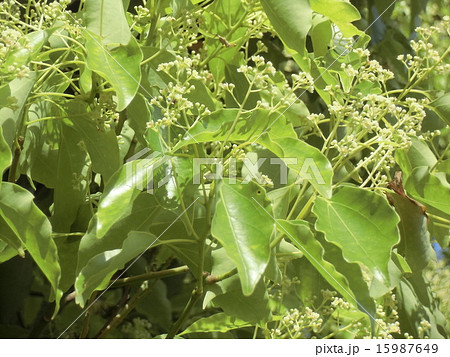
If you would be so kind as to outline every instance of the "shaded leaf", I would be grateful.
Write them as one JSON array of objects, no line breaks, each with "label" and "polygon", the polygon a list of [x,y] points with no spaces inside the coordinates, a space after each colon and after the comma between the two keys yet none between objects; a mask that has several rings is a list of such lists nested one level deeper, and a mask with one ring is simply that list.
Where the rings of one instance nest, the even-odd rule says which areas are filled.
[{"label": "shaded leaf", "polygon": [[22,118],[23,109],[32,88],[35,82],[36,75],[33,71],[28,78],[17,78],[0,88],[0,124],[2,127],[4,139],[8,145],[12,148],[13,143],[19,123]]},{"label": "shaded leaf", "polygon": [[121,248],[112,250],[105,251],[95,256],[82,268],[75,281],[76,301],[82,308],[94,290],[101,290],[107,287],[111,278],[116,271],[123,268],[125,264],[143,252],[156,242],[156,237],[149,233],[132,231],[126,237]]},{"label": "shaded leaf", "polygon": [[0,127],[0,176],[4,174],[3,173],[11,164],[12,156],[11,152],[10,147],[6,142],[3,136],[3,131],[1,125]]},{"label": "shaded leaf", "polygon": [[0,216],[31,256],[35,262],[49,281],[52,287],[52,297],[56,302],[58,308],[62,292],[58,290],[58,286],[61,273],[56,246],[51,236],[52,230],[51,226],[47,218],[36,206],[33,202],[33,195],[17,185],[3,181],[0,191]]}]

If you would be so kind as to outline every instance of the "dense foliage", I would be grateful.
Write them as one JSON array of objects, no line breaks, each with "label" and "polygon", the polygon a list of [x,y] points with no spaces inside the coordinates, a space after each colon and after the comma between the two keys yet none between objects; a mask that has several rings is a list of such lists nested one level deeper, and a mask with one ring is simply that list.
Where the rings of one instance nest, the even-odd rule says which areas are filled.
[{"label": "dense foliage", "polygon": [[4,177],[0,185],[0,337],[231,338],[403,338],[447,338],[450,306],[447,294],[450,278],[446,255],[450,225],[450,117],[449,68],[450,3],[446,1],[244,0],[99,0],[63,1],[11,0],[0,2],[0,170]]}]

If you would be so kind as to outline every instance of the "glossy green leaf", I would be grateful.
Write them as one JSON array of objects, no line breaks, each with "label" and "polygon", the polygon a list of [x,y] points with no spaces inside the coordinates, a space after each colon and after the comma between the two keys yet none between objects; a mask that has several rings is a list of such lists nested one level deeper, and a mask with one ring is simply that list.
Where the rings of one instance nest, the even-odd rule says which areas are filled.
[{"label": "glossy green leaf", "polygon": [[143,57],[142,52],[135,38],[131,36],[131,39],[127,45],[121,45],[110,50],[106,49],[101,43],[99,37],[93,33],[84,30],[83,34],[85,38],[87,54],[86,62],[89,69],[97,73],[108,81],[116,91],[118,99],[117,108],[118,111],[125,109],[135,96],[139,87],[141,76],[140,64]]},{"label": "glossy green leaf", "polygon": [[326,240],[337,245],[342,249],[343,257],[349,262],[361,263],[367,266],[377,280],[389,282],[388,264],[393,246],[399,242],[399,234],[397,226],[399,218],[385,198],[370,191],[355,187],[343,186],[336,191],[331,199],[317,198],[312,210],[317,217],[316,226],[317,230],[324,233]]},{"label": "glossy green leaf", "polygon": [[33,202],[33,195],[26,190],[17,185],[3,181],[0,191],[0,215],[11,231],[31,256],[35,262],[49,281],[52,287],[52,298],[56,299],[57,307],[62,294],[58,289],[58,286],[61,273],[56,246],[51,236],[52,230],[51,226],[47,218]]},{"label": "glossy green leaf", "polygon": [[270,133],[262,136],[257,141],[282,159],[295,160],[295,163],[290,164],[289,161],[286,161],[288,167],[294,171],[298,176],[299,181],[305,180],[309,181],[318,192],[325,197],[330,198],[332,191],[331,186],[332,182],[333,172],[331,165],[327,158],[316,148],[299,139],[293,138],[275,138]]},{"label": "glossy green leaf", "polygon": [[304,0],[293,1],[287,0],[261,0],[261,3],[273,27],[283,42],[290,48],[302,55],[306,52],[305,45],[306,37],[312,24],[312,12],[309,0]]},{"label": "glossy green leaf", "polygon": [[123,268],[126,263],[130,261],[143,252],[155,243],[157,238],[153,235],[149,233],[132,231],[128,235],[121,248],[106,251],[95,256],[91,259],[88,262],[79,273],[75,282],[76,300],[82,308],[94,290],[101,290],[107,287],[111,278],[116,271]]},{"label": "glossy green leaf", "polygon": [[240,183],[230,184],[228,180],[224,180],[219,190],[219,199],[212,223],[211,232],[214,237],[218,239],[225,249],[227,254],[237,267],[242,285],[242,290],[246,296],[251,295],[255,287],[265,270],[270,258],[270,243],[274,230],[274,223],[270,216],[272,212],[269,201],[266,197],[264,189],[255,183],[251,182],[246,185]]},{"label": "glossy green leaf", "polygon": [[10,147],[6,142],[3,136],[3,131],[1,125],[0,128],[0,175],[3,175],[3,172],[10,166],[12,158]]},{"label": "glossy green leaf", "polygon": [[100,37],[100,43],[104,45],[111,44],[120,44],[124,45],[128,44],[131,38],[131,34],[125,13],[122,0],[86,0],[85,3],[84,17],[86,24],[86,29]]},{"label": "glossy green leaf", "polygon": [[117,249],[123,246],[123,242],[130,230],[143,231],[147,231],[152,223],[156,220],[155,215],[159,209],[155,201],[153,196],[144,193],[140,195],[131,203],[126,208],[124,205],[124,213],[120,216],[116,216],[110,226],[106,233],[101,236],[97,232],[98,220],[98,214],[93,217],[90,222],[86,233],[82,238],[79,248],[77,271],[78,273],[86,265],[91,258],[105,251]]},{"label": "glossy green leaf", "polygon": [[304,256],[329,284],[335,288],[346,300],[356,306],[358,306],[358,304],[348,282],[347,278],[337,271],[334,265],[324,259],[324,250],[319,241],[315,239],[306,221],[295,221],[277,220],[277,227],[280,232],[286,234],[287,238],[304,254]]},{"label": "glossy green leaf", "polygon": [[422,166],[414,168],[406,181],[404,186],[407,193],[417,200],[427,205],[429,205],[447,214],[450,214],[450,185],[446,178],[446,174],[441,172],[430,174],[428,166],[427,168]]},{"label": "glossy green leaf", "polygon": [[142,159],[132,161],[127,163],[118,171],[111,178],[107,183],[98,207],[97,216],[97,234],[99,238],[103,237],[110,228],[119,220],[130,212],[134,201],[143,190],[147,190],[148,185],[152,183],[154,173],[162,167],[162,165],[168,158],[151,154],[146,157],[148,151],[141,153]]},{"label": "glossy green leaf", "polygon": [[226,332],[235,329],[252,326],[250,323],[228,315],[224,313],[218,313],[211,316],[197,320],[182,332],[180,336],[191,333],[197,333],[220,332]]},{"label": "glossy green leaf", "polygon": [[361,17],[357,9],[350,2],[343,0],[310,0],[311,4],[311,8],[315,11],[327,17],[334,23],[337,25],[345,37],[350,37],[356,35],[360,35],[361,31],[356,28],[351,22],[359,20]]}]

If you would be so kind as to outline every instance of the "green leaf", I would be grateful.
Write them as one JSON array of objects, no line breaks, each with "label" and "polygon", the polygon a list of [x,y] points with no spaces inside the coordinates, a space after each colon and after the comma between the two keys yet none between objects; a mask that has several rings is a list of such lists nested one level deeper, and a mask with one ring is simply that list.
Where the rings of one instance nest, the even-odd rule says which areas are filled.
[{"label": "green leaf", "polygon": [[17,250],[12,247],[1,240],[2,238],[0,233],[0,263],[7,261],[12,258],[18,254]]},{"label": "green leaf", "polygon": [[370,191],[355,187],[343,186],[336,191],[331,199],[317,198],[312,210],[317,217],[316,226],[317,230],[324,233],[326,240],[339,246],[342,250],[344,258],[349,262],[361,263],[367,266],[377,280],[383,281],[389,284],[388,262],[391,256],[392,247],[399,242],[399,233],[397,227],[399,220],[398,216],[388,203],[385,198]]},{"label": "green leaf", "polygon": [[42,48],[46,43],[53,32],[58,29],[55,27],[50,29],[35,31],[31,32],[19,39],[20,46],[18,48],[14,48],[7,53],[6,57],[2,63],[2,67],[6,68],[11,65],[17,68],[27,64],[39,54]]},{"label": "green leaf", "polygon": [[167,296],[167,287],[163,280],[157,280],[153,283],[152,291],[139,299],[139,303],[136,307],[136,311],[141,314],[145,315],[148,320],[151,321],[153,326],[156,325],[166,330],[170,329],[172,322],[172,305]]},{"label": "green leaf", "polygon": [[130,126],[135,132],[136,138],[139,142],[145,145],[144,135],[147,129],[147,122],[151,121],[151,116],[150,111],[147,100],[145,98],[141,93],[137,93],[137,94],[127,107],[127,111],[128,119]]},{"label": "green leaf", "polygon": [[67,236],[63,235],[65,236],[56,237],[55,242],[57,247],[59,260],[61,269],[61,278],[59,282],[59,288],[64,292],[70,289],[74,284],[76,276],[77,260],[81,236]]},{"label": "green leaf", "polygon": [[326,17],[319,15],[315,15],[317,16],[313,16],[313,25],[311,31],[311,39],[313,44],[314,54],[315,57],[324,56],[327,52],[331,41],[332,35],[332,30],[331,23]]},{"label": "green leaf", "polygon": [[256,141],[261,134],[267,130],[269,132],[282,132],[277,136],[290,136],[296,137],[295,131],[293,131],[291,124],[286,124],[286,120],[275,113],[270,114],[268,110],[256,110],[249,113],[242,114],[238,109],[222,109],[212,113],[212,114],[193,125],[183,138],[175,146],[173,150],[175,151],[187,145],[197,143],[228,140],[231,141]]},{"label": "green leaf", "polygon": [[197,333],[220,332],[226,332],[235,329],[252,326],[252,324],[250,323],[232,316],[230,316],[224,313],[218,313],[211,316],[204,318],[202,318],[196,321],[182,332],[179,334],[180,336],[191,333]]},{"label": "green leaf", "polygon": [[364,278],[362,270],[360,265],[356,263],[348,263],[343,257],[341,249],[337,246],[324,240],[322,235],[318,234],[320,237],[320,241],[324,249],[324,259],[334,265],[337,270],[347,278],[351,290],[354,295],[355,299],[358,303],[358,308],[367,314],[371,319],[372,327],[375,327],[375,323],[374,318],[376,314],[376,309],[375,302],[371,296],[368,284],[367,283]]},{"label": "green leaf", "polygon": [[401,196],[395,193],[389,193],[388,197],[393,204],[400,218],[399,227],[401,241],[397,249],[400,254],[405,258],[407,263],[411,268],[413,272],[421,272],[431,261],[437,258],[432,248],[430,238],[428,231],[428,227],[427,217],[420,206],[412,202],[406,197]]},{"label": "green leaf", "polygon": [[148,230],[153,221],[159,221],[154,217],[160,208],[157,206],[153,196],[143,193],[136,198],[132,203],[129,203],[130,207],[126,206],[124,201],[123,214],[114,218],[110,228],[101,236],[97,233],[98,219],[98,214],[94,215],[90,222],[86,233],[82,238],[80,243],[78,257],[77,272],[80,272],[82,268],[86,265],[91,258],[103,252],[110,250],[118,249],[123,246],[123,242],[130,230],[143,231]]},{"label": "green leaf", "polygon": [[81,102],[71,102],[68,108],[68,114],[70,121],[65,121],[65,124],[71,126],[78,131],[83,141],[91,159],[93,171],[102,174],[106,182],[120,166],[120,153],[117,138],[114,130],[110,129],[99,130],[95,122],[92,118],[91,113],[87,113],[87,109],[85,104]]},{"label": "green leaf", "polygon": [[304,55],[306,51],[305,46],[307,34],[312,24],[312,12],[309,0],[300,0],[296,1],[284,0],[261,0],[261,3],[272,25],[283,42],[290,48],[296,51],[301,55]]},{"label": "green leaf", "polygon": [[257,142],[265,147],[282,159],[293,159],[297,162],[290,165],[288,160],[287,165],[298,175],[298,179],[309,181],[318,192],[325,197],[330,198],[332,191],[331,186],[332,182],[333,172],[331,165],[327,158],[316,148],[299,139],[293,138],[274,138],[271,133],[262,135]]},{"label": "green leaf", "polygon": [[450,185],[446,178],[446,174],[441,172],[430,174],[428,167],[421,166],[413,169],[406,181],[404,186],[407,193],[417,200],[427,205],[429,205],[447,214],[450,214]]},{"label": "green leaf", "polygon": [[334,265],[324,259],[324,250],[319,241],[315,239],[309,227],[308,222],[299,220],[295,221],[277,220],[277,227],[280,232],[285,234],[291,241],[304,255],[304,256],[329,284],[333,287],[350,303],[358,307],[358,303],[349,285],[347,278],[337,271]]},{"label": "green leaf", "polygon": [[450,92],[449,92],[440,97],[436,100],[428,105],[438,114],[447,125],[450,125]]},{"label": "green leaf", "polygon": [[19,122],[22,118],[23,109],[35,81],[36,75],[33,71],[28,78],[17,78],[0,88],[0,124],[2,128],[5,141],[12,148]]},{"label": "green leaf", "polygon": [[82,140],[79,133],[73,128],[61,122],[60,140],[58,154],[57,171],[52,173],[56,176],[56,183],[54,191],[54,213],[52,217],[52,224],[54,232],[70,232],[70,229],[77,216],[80,206],[85,202],[88,172],[88,159],[86,151],[78,144]]},{"label": "green leaf", "polygon": [[274,232],[274,221],[267,216],[273,214],[270,205],[270,201],[266,198],[265,191],[262,187],[252,182],[246,185],[240,184],[230,184],[228,180],[224,180],[219,190],[219,197],[212,223],[211,232],[214,237],[218,239],[225,249],[227,254],[237,267],[241,281],[243,294],[247,296],[251,295],[265,270],[270,258],[270,242]]},{"label": "green leaf", "polygon": [[55,299],[58,307],[62,293],[58,288],[61,273],[56,246],[51,236],[52,230],[50,223],[46,217],[33,202],[33,195],[26,190],[17,185],[3,181],[0,191],[0,216],[31,256],[35,262],[49,281],[52,287],[52,298]]},{"label": "green leaf", "polygon": [[82,268],[75,281],[76,301],[82,308],[94,290],[101,290],[107,287],[111,278],[116,271],[123,268],[125,264],[143,252],[156,242],[156,237],[152,234],[144,232],[138,232],[132,231],[127,236],[123,243],[123,245],[120,249],[108,250],[97,255],[88,261],[87,265]]},{"label": "green leaf", "polygon": [[91,32],[85,31],[83,32],[86,42],[87,55],[86,62],[89,69],[97,73],[108,81],[117,93],[118,100],[117,107],[117,111],[121,111],[127,107],[137,93],[141,79],[141,73],[140,64],[143,58],[142,52],[135,38],[131,36],[131,39],[127,45],[121,45],[110,50],[106,49],[102,45],[99,37]]},{"label": "green leaf", "polygon": [[[161,157],[152,154],[146,158],[129,162],[113,175],[107,183],[98,207],[97,216],[97,234],[99,238],[103,237],[110,228],[119,220],[130,212],[133,202],[143,190],[147,189],[147,185],[152,181],[154,173],[161,168],[163,163],[168,159],[165,157]],[[145,157],[146,153],[142,153],[142,157]]]},{"label": "green leaf", "polygon": [[410,137],[411,145],[408,150],[396,150],[395,154],[395,158],[405,176],[409,176],[414,168],[421,166],[427,166],[431,168],[436,164],[437,160],[435,156],[429,147],[426,143],[414,137]]},{"label": "green leaf", "polygon": [[269,321],[271,317],[271,311],[269,305],[269,298],[266,286],[263,280],[260,280],[256,285],[251,295],[248,296],[244,295],[240,287],[238,276],[234,276],[223,281],[222,280],[221,288],[224,293],[216,296],[212,301],[215,306],[219,306],[228,315],[252,323],[256,323]]},{"label": "green leaf", "polygon": [[360,19],[361,17],[357,9],[350,2],[343,0],[310,0],[311,4],[311,8],[315,11],[327,17],[334,23],[337,25],[345,37],[350,37],[355,35],[359,35],[363,33],[350,23]]},{"label": "green leaf", "polygon": [[128,24],[122,0],[86,0],[85,2],[84,19],[86,23],[86,29],[99,37],[100,41],[103,45],[110,44],[120,44],[125,45],[129,43],[131,38],[131,33]]},{"label": "green leaf", "polygon": [[399,321],[403,333],[407,332],[415,338],[421,338],[419,331],[424,329],[420,326],[421,321],[428,321],[430,324],[430,331],[425,333],[430,338],[434,339],[441,338],[447,338],[447,334],[445,326],[446,324],[445,318],[439,310],[437,301],[429,290],[429,283],[424,281],[410,281],[404,277],[396,290],[396,294],[398,298]]},{"label": "green leaf", "polygon": [[3,136],[3,131],[1,125],[0,127],[0,176],[4,174],[3,173],[11,164],[12,156],[11,151],[9,146],[6,142]]}]

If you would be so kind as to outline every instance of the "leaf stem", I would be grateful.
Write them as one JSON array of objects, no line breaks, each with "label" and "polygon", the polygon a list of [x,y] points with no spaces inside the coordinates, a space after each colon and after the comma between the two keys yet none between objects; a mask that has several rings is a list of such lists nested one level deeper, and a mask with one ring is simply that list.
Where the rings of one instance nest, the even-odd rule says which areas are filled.
[{"label": "leaf stem", "polygon": [[159,271],[149,272],[134,276],[124,278],[116,280],[111,286],[111,288],[121,287],[121,286],[138,283],[142,283],[144,281],[154,279],[159,279],[173,276],[185,273],[189,271],[189,267],[185,265],[178,267]]}]

